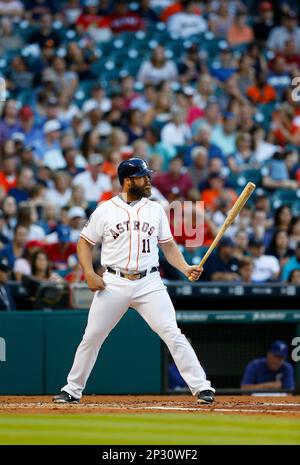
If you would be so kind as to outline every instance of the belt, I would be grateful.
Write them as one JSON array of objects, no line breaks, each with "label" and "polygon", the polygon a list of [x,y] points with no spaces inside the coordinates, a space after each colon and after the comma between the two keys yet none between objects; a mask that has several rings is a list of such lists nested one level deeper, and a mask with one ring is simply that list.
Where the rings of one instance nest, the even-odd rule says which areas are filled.
[{"label": "belt", "polygon": [[[124,273],[118,270],[118,271],[108,266],[107,267],[107,271],[113,274],[117,275],[126,279],[133,280],[137,280],[142,278],[146,276],[148,272],[148,270],[140,271],[142,272],[130,274]],[[152,267],[149,273],[152,273],[158,271],[158,267]]]}]

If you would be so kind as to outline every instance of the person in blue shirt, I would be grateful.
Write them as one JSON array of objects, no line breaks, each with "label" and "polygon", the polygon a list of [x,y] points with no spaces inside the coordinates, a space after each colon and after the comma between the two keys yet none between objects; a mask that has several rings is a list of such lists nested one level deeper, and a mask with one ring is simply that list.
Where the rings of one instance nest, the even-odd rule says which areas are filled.
[{"label": "person in blue shirt", "polygon": [[277,339],[271,345],[266,357],[252,360],[246,367],[241,383],[241,389],[245,390],[268,389],[274,390],[280,389],[295,390],[294,370],[291,364],[286,361],[288,354],[288,347],[286,343]]}]

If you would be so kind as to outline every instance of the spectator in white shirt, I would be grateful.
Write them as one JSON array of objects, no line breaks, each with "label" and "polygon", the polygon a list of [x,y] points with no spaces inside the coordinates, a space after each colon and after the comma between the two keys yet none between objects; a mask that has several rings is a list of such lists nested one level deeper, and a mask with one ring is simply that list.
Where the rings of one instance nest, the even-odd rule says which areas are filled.
[{"label": "spectator in white shirt", "polygon": [[172,113],[172,118],[170,122],[163,126],[161,133],[161,141],[166,144],[173,145],[184,145],[190,142],[191,138],[191,132],[189,127],[187,123],[185,123],[185,112],[178,108],[173,108]]},{"label": "spectator in white shirt", "polygon": [[264,246],[262,241],[257,239],[250,239],[249,246],[250,252],[253,258],[254,268],[252,276],[252,281],[258,283],[263,283],[267,282],[274,281],[279,277],[280,269],[280,265],[278,260],[275,256],[271,255],[264,255]]},{"label": "spectator in white shirt", "polygon": [[105,174],[101,173],[101,168],[104,160],[102,155],[94,153],[95,154],[90,155],[88,169],[85,171],[79,174],[74,178],[73,183],[75,185],[80,185],[83,187],[85,194],[85,199],[89,202],[98,202],[103,193],[111,190],[112,188],[111,181],[110,177]]},{"label": "spectator in white shirt", "polygon": [[54,177],[54,187],[48,190],[46,196],[47,201],[59,208],[65,207],[68,203],[71,197],[70,178],[68,174],[64,172],[57,172]]},{"label": "spectator in white shirt", "polygon": [[292,39],[295,43],[298,55],[300,52],[300,28],[297,22],[297,14],[293,11],[290,10],[289,12],[285,14],[283,18],[283,22],[282,26],[279,26],[272,29],[268,38],[267,43],[268,48],[269,48],[275,52],[282,52],[284,49],[287,40]]},{"label": "spectator in white shirt", "polygon": [[186,1],[184,4],[184,8],[182,12],[177,13],[171,16],[167,24],[167,28],[170,34],[176,35],[182,38],[187,38],[193,35],[200,34],[207,30],[207,21],[198,14],[195,11],[198,2],[192,1]]},{"label": "spectator in white shirt", "polygon": [[138,72],[137,79],[145,84],[152,84],[156,85],[163,81],[176,81],[178,76],[178,71],[176,66],[174,62],[166,58],[165,54],[165,50],[163,46],[159,45],[153,50],[150,61],[145,61],[141,66]]}]

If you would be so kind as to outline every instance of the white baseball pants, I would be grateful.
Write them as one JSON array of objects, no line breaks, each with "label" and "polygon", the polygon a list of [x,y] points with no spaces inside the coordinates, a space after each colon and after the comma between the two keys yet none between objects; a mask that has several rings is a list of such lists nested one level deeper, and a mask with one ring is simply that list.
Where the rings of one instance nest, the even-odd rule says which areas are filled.
[{"label": "white baseball pants", "polygon": [[207,389],[214,391],[203,370],[192,347],[180,330],[177,325],[174,307],[160,276],[158,272],[154,272],[139,280],[131,281],[105,271],[103,278],[106,284],[105,290],[96,292],[89,313],[87,326],[82,340],[76,352],[73,365],[67,379],[68,384],[61,389],[74,397],[80,399],[88,378],[95,364],[101,346],[111,331],[130,307],[135,309],[166,344],[176,364],[181,375],[189,387],[193,395]]}]

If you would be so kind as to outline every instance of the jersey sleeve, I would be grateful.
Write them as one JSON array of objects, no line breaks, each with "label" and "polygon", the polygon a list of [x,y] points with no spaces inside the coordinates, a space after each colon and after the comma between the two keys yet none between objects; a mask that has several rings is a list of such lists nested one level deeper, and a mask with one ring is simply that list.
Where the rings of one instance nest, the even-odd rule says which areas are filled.
[{"label": "jersey sleeve", "polygon": [[166,243],[174,239],[173,238],[170,228],[169,222],[166,214],[162,207],[160,205],[160,219],[158,237],[158,243],[161,244]]},{"label": "jersey sleeve", "polygon": [[253,362],[249,362],[246,368],[241,382],[241,386],[251,384],[256,384],[255,370],[255,366]]},{"label": "jersey sleeve", "polygon": [[94,245],[102,239],[104,232],[103,213],[100,205],[94,212],[93,212],[83,228],[80,234],[81,237],[91,244]]}]

